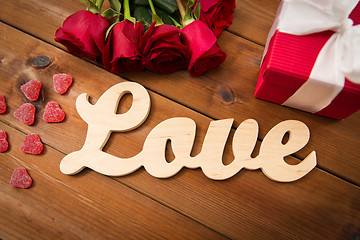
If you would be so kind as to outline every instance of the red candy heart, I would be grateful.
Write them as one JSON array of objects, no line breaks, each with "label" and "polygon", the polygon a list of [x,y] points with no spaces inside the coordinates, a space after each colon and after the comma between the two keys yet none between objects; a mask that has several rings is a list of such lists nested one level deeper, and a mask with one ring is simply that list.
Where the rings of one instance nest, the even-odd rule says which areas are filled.
[{"label": "red candy heart", "polygon": [[18,119],[18,120],[27,125],[31,125],[34,123],[35,117],[35,107],[31,104],[29,103],[25,103],[17,109],[14,113],[14,117]]},{"label": "red candy heart", "polygon": [[21,146],[20,151],[30,154],[39,154],[41,153],[43,149],[43,145],[38,135],[34,133],[33,133],[26,136]]},{"label": "red candy heart", "polygon": [[57,74],[53,75],[53,83],[54,89],[57,93],[62,94],[66,93],[68,89],[72,83],[73,80],[71,76],[63,73],[61,74]]},{"label": "red candy heart", "polygon": [[39,95],[42,85],[40,81],[36,80],[32,80],[28,82],[20,87],[22,91],[28,100],[32,101],[36,101],[38,99]]},{"label": "red candy heart", "polygon": [[21,167],[17,167],[13,172],[11,176],[10,183],[11,186],[17,188],[29,188],[32,184],[32,179],[29,175],[25,168]]},{"label": "red candy heart", "polygon": [[43,116],[43,120],[50,123],[53,122],[59,122],[63,121],[65,117],[65,113],[60,107],[57,102],[53,101],[51,101],[46,104]]},{"label": "red candy heart", "polygon": [[1,130],[0,131],[0,152],[5,152],[8,148],[7,135],[5,131]]},{"label": "red candy heart", "polygon": [[6,103],[4,96],[0,95],[0,114],[5,113],[7,108]]}]

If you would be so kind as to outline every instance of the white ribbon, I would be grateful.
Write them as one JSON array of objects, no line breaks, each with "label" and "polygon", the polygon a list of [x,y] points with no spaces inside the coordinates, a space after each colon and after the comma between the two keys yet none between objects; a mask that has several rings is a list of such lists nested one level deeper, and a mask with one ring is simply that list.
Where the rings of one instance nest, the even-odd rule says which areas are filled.
[{"label": "white ribbon", "polygon": [[266,54],[269,41],[276,30],[295,35],[305,35],[330,30],[335,32],[321,50],[316,61],[309,78],[283,105],[300,109],[314,113],[319,111],[329,105],[332,101],[342,90],[345,82],[345,77],[356,84],[360,84],[360,26],[353,26],[353,22],[348,17],[357,4],[359,0],[283,0],[278,10],[277,16],[270,31],[264,55]]}]

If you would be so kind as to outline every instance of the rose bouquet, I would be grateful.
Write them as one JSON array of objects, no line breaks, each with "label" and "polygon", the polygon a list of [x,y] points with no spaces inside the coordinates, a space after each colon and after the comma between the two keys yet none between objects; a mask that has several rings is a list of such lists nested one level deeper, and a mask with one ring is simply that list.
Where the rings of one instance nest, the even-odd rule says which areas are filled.
[{"label": "rose bouquet", "polygon": [[215,68],[225,61],[226,55],[217,44],[217,39],[225,28],[231,25],[236,0],[189,0],[184,8],[181,0],[137,0],[133,1],[125,0],[109,0],[110,7],[101,13],[103,0],[82,0],[87,6],[86,10],[79,11],[66,18],[62,26],[55,32],[55,40],[65,46],[70,53],[103,63],[104,67],[110,72],[121,74],[127,71],[141,71],[145,69],[156,72],[167,74],[186,68],[191,76],[199,76],[209,69]]}]

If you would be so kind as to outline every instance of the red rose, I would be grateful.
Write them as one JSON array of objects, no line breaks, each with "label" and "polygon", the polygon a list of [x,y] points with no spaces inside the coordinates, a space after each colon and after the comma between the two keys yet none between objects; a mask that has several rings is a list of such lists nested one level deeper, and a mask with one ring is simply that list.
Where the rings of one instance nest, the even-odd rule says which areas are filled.
[{"label": "red rose", "polygon": [[142,61],[142,57],[141,53],[138,48],[139,41],[141,36],[144,32],[144,28],[142,24],[137,22],[135,24],[127,20],[118,23],[111,31],[108,37],[104,50],[102,60],[104,65],[107,70],[111,72],[120,74],[126,71],[139,71],[143,70]]},{"label": "red rose", "polygon": [[139,48],[141,49],[143,56],[143,63],[147,69],[155,72],[159,72],[165,74],[169,74],[176,71],[187,68],[189,60],[190,55],[190,51],[188,47],[182,43],[180,35],[180,30],[174,26],[165,24],[155,27],[155,21],[149,28],[147,32],[141,37]]},{"label": "red rose", "polygon": [[211,29],[215,34],[217,38],[224,29],[232,24],[234,10],[236,6],[235,0],[196,0],[196,2],[200,2],[201,6],[200,20],[204,21]]},{"label": "red rose", "polygon": [[95,14],[89,11],[81,10],[71,15],[63,21],[63,26],[58,29],[55,34],[55,41],[56,41],[64,45],[70,53],[81,57],[85,57],[90,59],[95,60],[101,56],[105,41],[105,35],[107,30],[109,26],[107,19],[98,14]]},{"label": "red rose", "polygon": [[210,30],[206,24],[199,20],[196,20],[182,29],[181,32],[185,44],[191,48],[191,59],[188,68],[190,76],[198,77],[207,70],[211,69],[216,67],[225,61],[226,55],[219,47],[216,43],[217,38],[215,37],[214,33]]}]

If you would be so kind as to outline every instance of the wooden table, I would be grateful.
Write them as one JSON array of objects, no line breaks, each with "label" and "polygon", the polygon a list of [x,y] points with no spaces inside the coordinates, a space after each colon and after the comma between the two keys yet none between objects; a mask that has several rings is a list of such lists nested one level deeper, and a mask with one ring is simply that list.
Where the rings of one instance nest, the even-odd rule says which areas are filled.
[{"label": "wooden table", "polygon": [[[8,133],[10,148],[6,153],[0,153],[0,239],[278,239],[360,239],[360,112],[340,121],[296,110],[254,98],[254,93],[261,59],[267,34],[275,15],[279,0],[238,0],[233,24],[218,40],[219,45],[228,54],[225,63],[216,69],[209,71],[200,78],[191,78],[186,71],[163,75],[146,71],[138,73],[127,73],[120,76],[109,73],[100,66],[70,54],[60,45],[54,41],[54,33],[68,15],[85,8],[80,1],[30,0],[7,1],[0,0],[0,94],[7,98],[8,111],[0,116],[0,128]],[[286,160],[296,164],[313,150],[317,151],[318,165],[306,177],[291,183],[280,183],[270,180],[259,170],[253,171],[243,170],[228,180],[216,181],[208,179],[200,169],[184,169],[174,177],[163,179],[152,177],[142,168],[134,173],[123,177],[108,177],[87,169],[74,176],[65,175],[58,170],[61,159],[66,155],[81,148],[86,135],[87,125],[80,117],[75,108],[76,97],[83,92],[90,94],[92,104],[110,87],[122,81],[135,81],[146,87],[150,94],[152,105],[150,115],[142,126],[132,132],[112,134],[104,150],[118,157],[130,157],[141,151],[144,140],[153,127],[165,119],[182,116],[193,119],[197,125],[197,135],[193,154],[199,153],[205,133],[211,120],[235,118],[232,133],[242,121],[253,117],[260,124],[259,145],[265,134],[279,122],[289,119],[300,120],[308,126],[311,132],[311,139],[305,148]],[[26,100],[19,88],[21,84],[32,79],[40,80],[43,84],[42,98],[34,103],[37,109],[36,124],[27,127],[13,117],[14,111]],[[46,103],[51,100],[57,101],[66,113],[66,119],[63,123],[53,124],[45,123],[41,118]],[[39,157],[18,151],[25,135],[34,132],[40,136],[44,144],[44,151]],[[33,179],[33,186],[28,189],[18,189],[10,187],[9,182],[13,169],[20,166],[25,167]],[[66,72],[74,77],[74,83],[67,94],[59,95],[52,90],[52,74]],[[46,68],[34,68],[33,59],[41,55],[47,55],[53,62]],[[230,139],[225,149],[224,161],[228,162],[233,158]],[[126,111],[132,99],[127,96],[120,104],[119,112]]]}]

